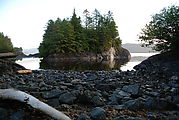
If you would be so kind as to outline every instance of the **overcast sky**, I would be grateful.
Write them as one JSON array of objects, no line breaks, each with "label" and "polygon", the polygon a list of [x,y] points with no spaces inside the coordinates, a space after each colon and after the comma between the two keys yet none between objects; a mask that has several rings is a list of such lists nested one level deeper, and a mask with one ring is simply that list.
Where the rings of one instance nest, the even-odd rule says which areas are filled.
[{"label": "overcast sky", "polygon": [[122,39],[122,43],[138,43],[137,39],[138,39],[137,35],[141,32],[141,28],[143,28],[151,19],[151,15],[157,13],[164,7],[175,4],[175,5],[179,5],[179,0],[0,0],[0,32],[2,32],[6,35],[10,37],[14,46],[19,47],[23,47],[23,49],[37,48],[42,41],[45,27],[49,19],[53,19],[54,20],[59,17],[60,19],[66,18],[71,16],[75,7],[77,15],[81,16],[84,10],[87,9],[92,12],[96,7],[101,13],[105,13],[109,10],[113,12],[116,23],[118,27],[120,38]]}]

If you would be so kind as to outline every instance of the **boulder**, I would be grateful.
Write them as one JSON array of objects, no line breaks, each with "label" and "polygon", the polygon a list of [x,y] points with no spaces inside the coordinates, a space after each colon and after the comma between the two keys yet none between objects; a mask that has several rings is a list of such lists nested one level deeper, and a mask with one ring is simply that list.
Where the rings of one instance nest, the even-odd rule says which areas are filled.
[{"label": "boulder", "polygon": [[99,107],[95,107],[97,108],[92,109],[90,113],[90,115],[92,119],[93,120],[105,120],[106,118],[106,114],[104,109]]},{"label": "boulder", "polygon": [[144,103],[143,104],[143,99],[141,98],[137,98],[139,99],[130,100],[124,103],[125,108],[129,109],[130,110],[137,111],[141,109],[143,109]]},{"label": "boulder", "polygon": [[135,96],[139,96],[141,92],[140,89],[140,85],[136,84],[132,85],[129,85],[123,86],[122,90],[131,94]]},{"label": "boulder", "polygon": [[59,102],[62,103],[69,104],[73,104],[77,98],[78,97],[74,96],[71,92],[67,92],[65,93],[60,95],[59,98]]},{"label": "boulder", "polygon": [[77,119],[78,120],[91,120],[89,116],[85,114],[81,114]]},{"label": "boulder", "polygon": [[122,91],[115,91],[112,95],[112,96],[108,98],[111,100],[111,104],[120,104],[123,102],[121,101],[125,101],[123,100],[127,98],[130,99],[130,95],[132,94]]},{"label": "boulder", "polygon": [[17,64],[14,62],[2,60],[0,60],[0,76],[3,75],[7,75],[14,74],[19,70],[24,70],[27,69],[22,66],[18,64]]},{"label": "boulder", "polygon": [[57,89],[52,89],[54,90],[44,92],[42,93],[42,97],[46,99],[51,99],[52,98],[59,97],[59,95],[64,93],[65,92]]}]

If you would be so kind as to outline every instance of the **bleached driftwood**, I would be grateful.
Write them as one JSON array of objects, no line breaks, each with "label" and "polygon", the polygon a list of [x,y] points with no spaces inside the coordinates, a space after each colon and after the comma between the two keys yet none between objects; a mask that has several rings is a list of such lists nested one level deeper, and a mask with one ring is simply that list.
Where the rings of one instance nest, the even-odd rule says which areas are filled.
[{"label": "bleached driftwood", "polygon": [[71,120],[70,118],[61,112],[44,103],[45,102],[42,102],[36,98],[24,92],[18,90],[12,89],[0,89],[0,99],[4,99],[15,100],[22,102],[26,102],[24,103],[28,104],[34,108],[39,110],[48,115],[58,120]]},{"label": "bleached driftwood", "polygon": [[28,74],[32,73],[32,70],[18,70],[17,73],[20,74]]}]

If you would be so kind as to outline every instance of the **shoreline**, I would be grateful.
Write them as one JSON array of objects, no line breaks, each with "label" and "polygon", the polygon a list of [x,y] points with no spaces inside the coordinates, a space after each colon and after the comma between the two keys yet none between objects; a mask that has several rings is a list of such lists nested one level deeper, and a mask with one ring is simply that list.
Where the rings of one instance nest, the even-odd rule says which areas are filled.
[{"label": "shoreline", "polygon": [[[144,62],[137,66],[136,65],[136,70],[128,71],[112,70],[114,71],[96,71],[90,70],[82,71],[66,70],[68,71],[50,70],[34,70],[32,74],[15,74],[5,75],[2,77],[0,77],[0,89],[10,88],[14,88],[31,94],[39,99],[63,112],[75,120],[84,120],[81,118],[85,118],[86,120],[95,119],[96,114],[103,118],[107,120],[118,120],[121,116],[121,119],[127,120],[132,119],[148,120],[156,119],[167,120],[171,118],[178,119],[179,115],[179,110],[178,112],[179,104],[179,86],[178,84],[179,76],[178,72],[171,72],[170,69],[159,68],[159,63],[164,64],[161,62]],[[17,109],[12,108],[6,104],[8,106],[3,106],[1,101],[0,108],[0,113],[2,109],[9,115],[7,116],[12,116],[19,111],[21,111],[21,116],[27,120],[30,118],[38,120],[42,119],[47,120],[54,120],[46,115],[39,115],[38,111],[34,112],[30,117],[29,114],[36,110],[33,110],[30,107],[27,111],[24,106]],[[151,56],[149,59],[151,60]],[[11,111],[12,113],[8,112]]]}]

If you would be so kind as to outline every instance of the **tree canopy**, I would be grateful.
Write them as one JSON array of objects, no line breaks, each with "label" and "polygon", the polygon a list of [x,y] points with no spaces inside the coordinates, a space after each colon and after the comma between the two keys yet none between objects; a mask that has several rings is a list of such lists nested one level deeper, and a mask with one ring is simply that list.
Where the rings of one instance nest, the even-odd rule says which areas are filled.
[{"label": "tree canopy", "polygon": [[50,54],[54,54],[73,53],[77,53],[90,52],[99,53],[103,51],[107,50],[112,47],[120,47],[121,43],[117,29],[117,27],[115,21],[114,21],[112,12],[107,12],[109,13],[102,15],[96,8],[93,13],[91,13],[87,10],[86,9],[83,13],[84,20],[82,22],[81,17],[77,17],[75,10],[74,10],[71,18],[64,19],[62,20],[58,18],[56,19],[58,20],[49,20],[46,27],[45,32],[43,36],[43,40],[39,47],[39,51],[41,56],[46,56]]},{"label": "tree canopy", "polygon": [[154,49],[157,51],[166,52],[170,51],[173,52],[177,52],[179,48],[179,6],[178,6],[173,5],[166,8],[163,8],[159,13],[152,16],[152,19],[150,23],[146,25],[144,29],[142,29],[142,32],[140,36],[139,35],[139,40],[144,41],[145,46],[154,45]]},{"label": "tree canopy", "polygon": [[5,36],[1,31],[0,33],[0,53],[11,52],[13,51],[13,46],[10,38],[7,37],[9,36]]}]

